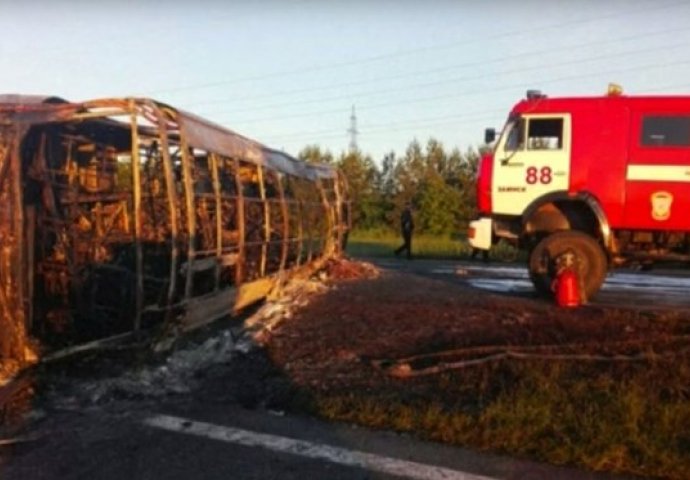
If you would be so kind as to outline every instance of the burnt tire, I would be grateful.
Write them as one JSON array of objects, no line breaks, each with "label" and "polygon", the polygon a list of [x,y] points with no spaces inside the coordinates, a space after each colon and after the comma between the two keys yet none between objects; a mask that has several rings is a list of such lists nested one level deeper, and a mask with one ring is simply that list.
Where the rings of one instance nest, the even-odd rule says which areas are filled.
[{"label": "burnt tire", "polygon": [[564,231],[551,234],[540,241],[530,254],[528,264],[530,278],[539,295],[548,296],[552,295],[551,285],[555,276],[555,259],[570,249],[575,255],[577,272],[582,290],[582,300],[586,301],[594,296],[600,288],[607,274],[607,258],[602,248],[596,239],[584,233],[576,231]]}]

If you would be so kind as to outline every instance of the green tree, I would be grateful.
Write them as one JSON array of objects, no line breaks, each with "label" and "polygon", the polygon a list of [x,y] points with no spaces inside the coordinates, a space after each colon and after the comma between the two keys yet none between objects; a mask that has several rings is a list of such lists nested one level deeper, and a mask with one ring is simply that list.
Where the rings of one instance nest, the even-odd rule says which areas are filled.
[{"label": "green tree", "polygon": [[380,194],[382,211],[381,226],[390,228],[394,228],[393,219],[393,212],[395,208],[394,200],[397,193],[397,187],[395,174],[399,160],[393,151],[384,156],[381,167],[379,183],[379,190]]},{"label": "green tree", "polygon": [[468,149],[463,157],[462,168],[459,173],[459,188],[461,195],[461,202],[460,221],[463,228],[477,215],[476,194],[476,181],[478,164],[479,164],[480,153],[472,149]]},{"label": "green tree", "polygon": [[406,203],[410,202],[414,203],[421,181],[424,177],[425,167],[425,159],[419,142],[413,140],[406,150],[405,155],[393,165],[390,179],[391,189],[390,208],[386,213],[386,217],[387,223],[397,229],[400,217]]},{"label": "green tree", "polygon": [[307,162],[312,163],[325,163],[330,164],[334,163],[334,159],[332,154],[329,150],[324,151],[317,145],[308,145],[301,150],[298,154],[298,158]]},{"label": "green tree", "polygon": [[358,151],[346,152],[338,159],[337,165],[345,176],[348,182],[350,196],[353,202],[352,217],[354,227],[364,229],[380,227],[383,217],[383,208],[380,187],[380,173],[370,156],[366,156]]},{"label": "green tree", "polygon": [[403,156],[398,157],[393,151],[385,155],[379,169],[371,157],[359,151],[343,153],[335,160],[330,151],[322,151],[318,145],[309,145],[300,152],[299,157],[305,161],[336,164],[343,172],[349,183],[350,196],[353,201],[353,221],[356,228],[368,229],[385,227],[397,231],[401,213],[406,203],[411,202],[415,208],[417,231],[435,234],[456,233],[465,229],[468,223],[476,214],[476,199],[475,186],[478,163],[481,152],[471,149],[462,154],[457,148],[448,153],[437,139],[430,138],[424,147],[416,140],[411,141]]},{"label": "green tree", "polygon": [[460,210],[460,192],[445,182],[439,173],[427,175],[420,186],[416,200],[418,210],[417,223],[423,232],[437,235],[457,232],[458,226],[458,214]]}]

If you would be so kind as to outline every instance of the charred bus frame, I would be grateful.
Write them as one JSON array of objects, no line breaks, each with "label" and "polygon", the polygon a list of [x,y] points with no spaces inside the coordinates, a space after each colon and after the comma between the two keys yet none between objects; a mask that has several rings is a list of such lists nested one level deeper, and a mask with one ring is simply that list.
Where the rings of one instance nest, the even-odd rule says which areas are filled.
[{"label": "charred bus frame", "polygon": [[107,99],[73,103],[53,97],[0,96],[0,359],[25,360],[29,338],[51,348],[140,332],[186,330],[230,313],[260,299],[291,275],[312,270],[343,247],[351,220],[345,180],[332,166],[307,164],[198,117],[152,100],[139,98]]}]

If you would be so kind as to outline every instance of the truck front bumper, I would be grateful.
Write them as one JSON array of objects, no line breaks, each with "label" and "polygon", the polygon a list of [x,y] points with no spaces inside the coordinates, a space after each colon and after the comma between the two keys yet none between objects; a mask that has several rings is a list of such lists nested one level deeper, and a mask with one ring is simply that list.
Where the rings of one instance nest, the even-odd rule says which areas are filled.
[{"label": "truck front bumper", "polygon": [[491,218],[481,218],[471,222],[469,226],[468,235],[468,240],[473,249],[488,250],[492,244],[492,222]]}]

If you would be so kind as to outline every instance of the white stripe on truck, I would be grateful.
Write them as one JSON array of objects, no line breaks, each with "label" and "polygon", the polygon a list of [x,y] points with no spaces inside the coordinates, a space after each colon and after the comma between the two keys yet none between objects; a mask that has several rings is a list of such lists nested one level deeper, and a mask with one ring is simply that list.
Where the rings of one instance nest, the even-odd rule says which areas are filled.
[{"label": "white stripe on truck", "polygon": [[690,182],[690,165],[628,165],[626,179],[630,181],[658,181],[681,182]]}]

